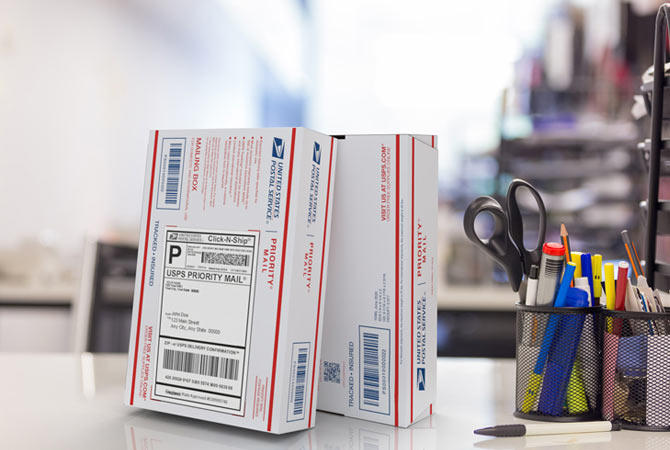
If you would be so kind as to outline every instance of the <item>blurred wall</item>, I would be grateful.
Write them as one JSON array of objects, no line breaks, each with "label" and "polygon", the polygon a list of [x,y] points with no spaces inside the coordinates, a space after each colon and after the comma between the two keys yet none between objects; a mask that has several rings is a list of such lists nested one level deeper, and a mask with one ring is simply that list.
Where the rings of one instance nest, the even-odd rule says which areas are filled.
[{"label": "blurred wall", "polygon": [[466,2],[420,0],[403,2],[340,0],[336,2],[320,0],[313,2],[314,55],[317,60],[313,93],[310,97],[308,116],[311,126],[333,133],[390,133],[403,132],[439,134],[440,162],[440,182],[442,190],[453,188],[453,175],[461,170],[460,155],[489,151],[499,143],[499,120],[502,90],[513,81],[514,65],[526,48],[533,48],[542,37],[543,16],[557,0],[487,0]]},{"label": "blurred wall", "polygon": [[0,207],[2,214],[0,248],[14,245],[18,240],[39,235],[61,248],[79,248],[83,234],[118,227],[134,230],[138,227],[146,148],[150,128],[212,128],[261,126],[264,121],[263,105],[281,107],[281,101],[267,95],[268,86],[281,86],[259,54],[258,44],[239,23],[240,16],[226,11],[226,2],[171,0],[78,1],[0,0]]}]

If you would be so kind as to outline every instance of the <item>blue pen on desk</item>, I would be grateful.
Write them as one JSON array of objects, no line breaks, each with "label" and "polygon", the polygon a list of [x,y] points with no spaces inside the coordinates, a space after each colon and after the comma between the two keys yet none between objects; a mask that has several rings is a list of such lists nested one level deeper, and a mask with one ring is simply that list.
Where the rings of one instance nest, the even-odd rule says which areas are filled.
[{"label": "blue pen on desk", "polygon": [[581,257],[582,277],[586,277],[588,280],[590,291],[591,306],[595,306],[594,287],[594,283],[592,265],[592,261],[590,253],[582,253]]},{"label": "blue pen on desk", "polygon": [[[539,355],[534,368],[533,372],[530,376],[528,385],[521,408],[522,412],[528,413],[533,406],[542,382],[542,375],[549,351],[554,338],[560,317],[555,314],[549,316]],[[568,262],[566,266],[560,286],[553,307],[564,307],[566,302],[566,295],[577,266],[572,262]]]}]

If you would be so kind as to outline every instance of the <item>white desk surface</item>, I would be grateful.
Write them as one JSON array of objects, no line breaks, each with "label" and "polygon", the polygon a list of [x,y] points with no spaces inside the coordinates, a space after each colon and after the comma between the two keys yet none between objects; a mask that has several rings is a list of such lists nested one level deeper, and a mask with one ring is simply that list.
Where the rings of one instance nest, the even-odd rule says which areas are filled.
[{"label": "white desk surface", "polygon": [[433,415],[407,429],[402,429],[325,413],[317,413],[316,427],[310,430],[278,436],[126,407],[122,402],[125,375],[126,355],[27,354],[0,354],[0,431],[1,447],[9,449],[123,449],[127,450],[216,449],[373,449],[377,450],[416,449],[464,449],[471,448],[494,449],[539,448],[601,450],[670,449],[670,433],[658,433],[625,431],[557,436],[495,439],[476,436],[471,432],[477,427],[521,421],[512,417],[514,389],[514,361],[506,360],[440,358],[438,366],[438,398]]}]

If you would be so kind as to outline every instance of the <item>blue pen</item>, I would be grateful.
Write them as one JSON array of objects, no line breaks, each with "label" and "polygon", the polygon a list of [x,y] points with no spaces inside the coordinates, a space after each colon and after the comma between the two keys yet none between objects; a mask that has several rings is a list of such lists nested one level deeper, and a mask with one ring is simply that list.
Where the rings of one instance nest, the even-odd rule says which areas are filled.
[{"label": "blue pen", "polygon": [[[538,407],[538,411],[548,415],[557,416],[562,414],[580,340],[586,315],[580,314],[568,314],[561,317],[545,367],[545,373]],[[566,307],[589,307],[588,293],[578,288],[568,288],[568,293],[566,297]],[[583,390],[580,394],[574,385],[573,390],[569,395],[568,400],[574,402],[582,408],[588,408],[588,401]]]},{"label": "blue pen", "polygon": [[[529,381],[522,405],[522,412],[526,413],[530,411],[533,406],[542,382],[542,375],[549,351],[554,338],[559,321],[560,316],[553,314],[549,316],[539,355]],[[560,286],[554,302],[554,307],[566,307],[566,295],[577,266],[573,262],[568,262],[566,266]]]},{"label": "blue pen", "polygon": [[[637,292],[641,300],[642,307],[644,312],[649,312],[649,310],[647,306],[647,301],[642,293],[638,288]],[[651,321],[647,321],[648,323],[649,331],[650,335],[654,335],[653,329],[651,323]]]},{"label": "blue pen", "polygon": [[576,265],[572,262],[568,262],[565,269],[558,292],[554,301],[553,306],[556,307],[566,307],[566,296],[572,280],[576,269]]},{"label": "blue pen", "polygon": [[581,256],[582,277],[586,277],[589,283],[590,291],[591,306],[595,306],[594,288],[594,284],[592,266],[592,261],[590,253],[583,253]]}]

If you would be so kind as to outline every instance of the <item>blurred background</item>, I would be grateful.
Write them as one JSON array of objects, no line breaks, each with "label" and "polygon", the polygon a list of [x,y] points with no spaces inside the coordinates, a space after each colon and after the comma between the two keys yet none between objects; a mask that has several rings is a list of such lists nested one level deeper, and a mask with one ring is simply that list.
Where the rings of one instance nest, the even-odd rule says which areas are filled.
[{"label": "blurred background", "polygon": [[150,129],[304,126],[331,134],[408,132],[440,135],[439,353],[460,356],[514,356],[514,304],[517,297],[506,282],[504,272],[464,237],[462,223],[464,207],[477,195],[503,196],[511,178],[524,177],[542,191],[549,214],[548,239],[557,240],[560,222],[569,226],[572,249],[602,253],[607,260],[626,256],[619,232],[629,228],[639,250],[643,250],[643,223],[639,203],[646,195],[645,152],[636,145],[649,133],[648,118],[633,97],[639,93],[643,74],[652,62],[654,19],[660,2],[609,0],[482,0],[477,2],[313,0],[234,1],[136,0],[80,1],[0,0],[0,212],[0,351],[33,352],[91,351],[127,351],[146,149]]}]

